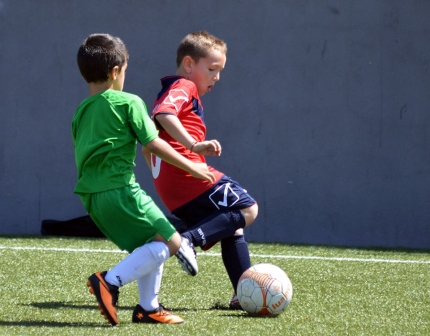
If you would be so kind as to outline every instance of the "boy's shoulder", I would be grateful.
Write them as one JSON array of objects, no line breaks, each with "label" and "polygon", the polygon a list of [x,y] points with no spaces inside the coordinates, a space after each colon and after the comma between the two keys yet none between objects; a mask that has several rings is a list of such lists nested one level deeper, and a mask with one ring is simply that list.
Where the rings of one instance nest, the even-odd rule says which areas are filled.
[{"label": "boy's shoulder", "polygon": [[115,90],[107,90],[101,94],[107,98],[115,98],[113,97],[121,98],[129,100],[141,100],[141,98],[135,94],[134,94],[127,92]]},{"label": "boy's shoulder", "polygon": [[164,85],[162,86],[170,86],[170,89],[179,88],[183,87],[187,88],[191,91],[197,91],[196,85],[193,81],[189,80],[184,77],[178,76],[168,76],[161,79],[161,80]]},{"label": "boy's shoulder", "polygon": [[144,102],[138,95],[127,92],[114,90],[108,90],[102,93],[102,97],[110,104],[118,106],[118,105],[125,106],[141,106],[146,104]]},{"label": "boy's shoulder", "polygon": [[196,89],[196,86],[194,82],[185,78],[181,77],[179,80],[179,85],[182,85],[187,87],[191,89]]}]

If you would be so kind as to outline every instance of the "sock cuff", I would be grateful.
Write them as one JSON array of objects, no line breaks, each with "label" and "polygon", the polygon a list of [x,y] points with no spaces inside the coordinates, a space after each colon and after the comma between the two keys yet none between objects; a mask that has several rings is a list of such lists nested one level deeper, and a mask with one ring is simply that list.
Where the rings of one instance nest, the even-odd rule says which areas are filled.
[{"label": "sock cuff", "polygon": [[167,245],[162,242],[158,241],[153,241],[147,245],[154,259],[158,262],[163,262],[170,257],[169,249],[168,249]]},{"label": "sock cuff", "polygon": [[235,234],[235,235],[227,237],[221,240],[222,247],[230,244],[245,243],[246,243],[246,241],[243,233],[238,235]]},{"label": "sock cuff", "polygon": [[229,210],[230,217],[235,226],[236,231],[238,229],[244,228],[246,226],[246,222],[244,217],[239,209]]}]

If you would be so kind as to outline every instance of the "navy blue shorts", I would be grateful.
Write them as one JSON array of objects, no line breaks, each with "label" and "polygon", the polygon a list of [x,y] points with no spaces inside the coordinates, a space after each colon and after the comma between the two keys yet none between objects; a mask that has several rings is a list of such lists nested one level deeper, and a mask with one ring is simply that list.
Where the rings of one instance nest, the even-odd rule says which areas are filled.
[{"label": "navy blue shorts", "polygon": [[228,176],[224,175],[214,186],[193,200],[172,211],[172,214],[180,219],[190,228],[213,213],[223,211],[230,209],[241,209],[248,208],[257,202],[235,181]]}]

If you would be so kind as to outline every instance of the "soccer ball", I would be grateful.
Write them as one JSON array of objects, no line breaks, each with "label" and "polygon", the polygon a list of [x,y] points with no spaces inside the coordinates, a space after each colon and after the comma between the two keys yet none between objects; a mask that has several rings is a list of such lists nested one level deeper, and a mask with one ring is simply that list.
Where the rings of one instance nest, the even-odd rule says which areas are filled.
[{"label": "soccer ball", "polygon": [[237,296],[240,304],[244,310],[253,315],[270,316],[276,316],[282,313],[287,307],[291,301],[293,292],[292,284],[286,273],[280,267],[267,263],[262,263],[251,267],[243,273],[239,280],[237,290]]}]

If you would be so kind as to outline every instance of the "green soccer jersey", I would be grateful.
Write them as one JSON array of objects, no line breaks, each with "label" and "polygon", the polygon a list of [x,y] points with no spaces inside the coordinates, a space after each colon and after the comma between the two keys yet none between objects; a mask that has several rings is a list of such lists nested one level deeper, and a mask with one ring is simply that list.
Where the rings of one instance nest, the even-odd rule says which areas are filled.
[{"label": "green soccer jersey", "polygon": [[135,182],[133,168],[135,164],[137,140],[144,146],[159,135],[153,122],[149,117],[144,103],[138,96],[125,92],[113,90],[108,90],[101,93],[88,97],[79,105],[72,122],[72,134],[75,151],[75,158],[78,174],[78,180],[74,193],[94,193],[122,187]]}]

